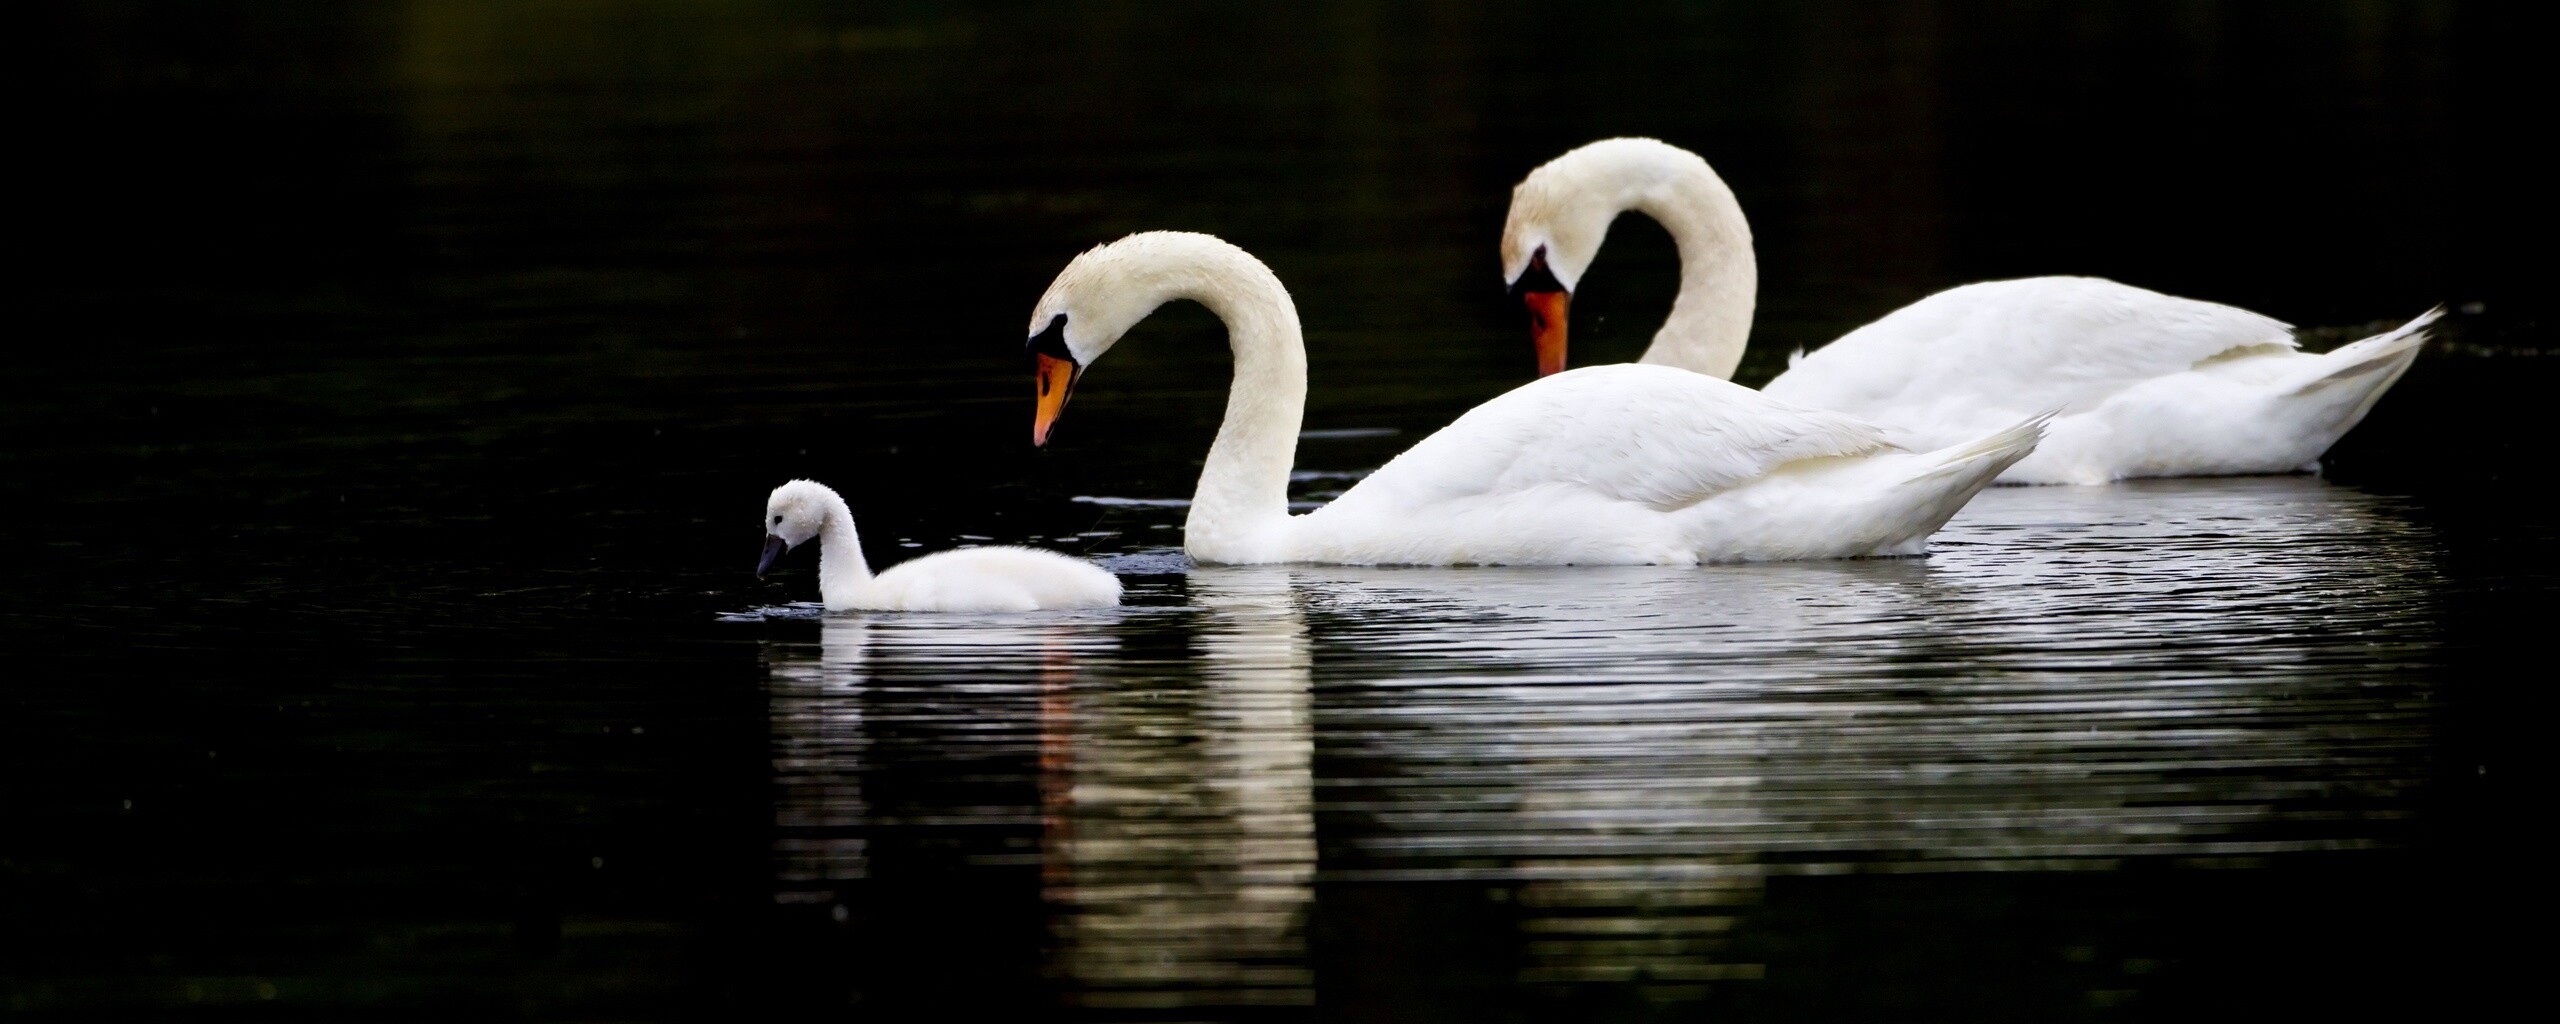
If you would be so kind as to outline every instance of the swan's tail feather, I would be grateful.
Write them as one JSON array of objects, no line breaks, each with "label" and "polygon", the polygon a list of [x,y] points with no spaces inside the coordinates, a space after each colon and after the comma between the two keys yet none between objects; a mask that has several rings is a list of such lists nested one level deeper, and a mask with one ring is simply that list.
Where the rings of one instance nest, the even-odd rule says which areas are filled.
[{"label": "swan's tail feather", "polygon": [[[1934,450],[1915,452],[1899,448],[1806,460],[1779,467],[1765,482],[1738,489],[1744,497],[1738,504],[1720,501],[1697,504],[1699,535],[1711,541],[1698,551],[1700,560],[1723,560],[1738,534],[1753,537],[1754,557],[1902,556],[1924,554],[1929,538],[2008,467],[2033,452],[2053,414],[2045,413],[1978,439]],[[1753,493],[1767,495],[1765,502],[1749,499]]]},{"label": "swan's tail feather", "polygon": [[1935,465],[1913,479],[1932,480],[1954,475],[1980,474],[1981,483],[1986,484],[2011,465],[2031,454],[2044,437],[2046,428],[2061,410],[2057,409],[2042,412],[2019,423],[1974,441],[1935,452]]},{"label": "swan's tail feather", "polygon": [[2378,397],[2406,368],[2431,335],[2433,326],[2446,311],[2439,305],[2396,329],[2345,345],[2322,356],[2319,373],[2293,389],[2298,394],[2352,381],[2379,378],[2370,397]]},{"label": "swan's tail feather", "polygon": [[2057,410],[2041,413],[2012,426],[1970,442],[1907,457],[1919,461],[1919,469],[1891,486],[1886,504],[1900,510],[1894,517],[1900,525],[1895,537],[1874,551],[1878,554],[1918,554],[1926,550],[1926,540],[2009,467],[2029,455],[2044,438],[2047,424],[2058,414]]}]

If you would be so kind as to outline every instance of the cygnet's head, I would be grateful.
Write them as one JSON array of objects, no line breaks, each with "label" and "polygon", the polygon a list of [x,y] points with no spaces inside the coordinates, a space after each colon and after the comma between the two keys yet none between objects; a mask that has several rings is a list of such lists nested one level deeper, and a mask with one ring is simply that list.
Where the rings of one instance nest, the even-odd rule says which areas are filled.
[{"label": "cygnet's head", "polygon": [[824,523],[833,492],[822,484],[803,479],[791,481],[772,490],[767,502],[763,551],[756,572],[760,579],[782,553],[818,535]]},{"label": "cygnet's head", "polygon": [[1561,371],[1565,364],[1567,313],[1573,291],[1599,252],[1611,222],[1640,196],[1672,178],[1679,171],[1704,161],[1685,150],[1649,138],[1620,138],[1596,141],[1568,152],[1533,170],[1515,187],[1500,245],[1506,285],[1528,310],[1542,375]]},{"label": "cygnet's head", "polygon": [[1092,248],[1072,259],[1034,306],[1026,349],[1034,361],[1037,405],[1033,440],[1042,446],[1081,374],[1128,331],[1160,305],[1177,297],[1199,297],[1211,289],[1210,277],[1240,270],[1277,281],[1259,261],[1234,245],[1205,233],[1153,231],[1138,233]]}]

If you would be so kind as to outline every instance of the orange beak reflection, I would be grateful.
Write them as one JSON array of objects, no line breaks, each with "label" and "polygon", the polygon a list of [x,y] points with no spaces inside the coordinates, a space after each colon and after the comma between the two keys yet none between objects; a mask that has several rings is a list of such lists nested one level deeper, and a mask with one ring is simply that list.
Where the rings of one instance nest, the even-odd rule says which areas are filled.
[{"label": "orange beak reflection", "polygon": [[1035,446],[1044,445],[1068,398],[1080,370],[1073,360],[1035,352],[1036,411],[1033,438]]},{"label": "orange beak reflection", "polygon": [[1522,291],[1521,299],[1529,312],[1540,376],[1550,375],[1564,370],[1566,360],[1567,314],[1571,296],[1569,292],[1560,291]]}]

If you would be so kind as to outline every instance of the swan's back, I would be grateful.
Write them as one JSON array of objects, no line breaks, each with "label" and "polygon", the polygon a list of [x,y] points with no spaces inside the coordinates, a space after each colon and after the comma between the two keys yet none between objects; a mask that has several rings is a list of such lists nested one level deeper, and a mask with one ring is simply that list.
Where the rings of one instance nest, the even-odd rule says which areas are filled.
[{"label": "swan's back", "polygon": [[1793,461],[1873,453],[1891,448],[1879,430],[1852,416],[1798,406],[1729,382],[1663,365],[1619,364],[1578,368],[1524,384],[1475,408],[1390,461],[1323,511],[1425,506],[1465,498],[1499,497],[1563,487],[1670,511],[1751,481]]},{"label": "swan's back", "polygon": [[920,557],[892,567],[869,582],[857,607],[875,610],[937,611],[1009,611],[1112,606],[1119,602],[1122,587],[1116,576],[1094,564],[1054,552],[1020,547],[1000,546],[957,549]]},{"label": "swan's back", "polygon": [[2042,411],[2079,412],[2132,385],[2252,353],[2291,353],[2296,346],[2288,324],[2236,307],[2171,296],[2103,279],[2079,277],[2041,277],[1964,285],[1926,297],[1804,356],[1763,390],[1793,402],[1852,413],[1896,427],[1938,426],[1910,438],[1914,444],[1940,445]]},{"label": "swan's back", "polygon": [[2051,277],[1969,285],[1939,293],[1854,332],[1806,358],[1766,387],[1771,394],[1871,418],[1909,447],[1940,446],[2025,415],[2059,411],[2045,442],[2001,477],[2013,483],[2099,483],[2132,477],[2294,472],[2314,468],[2320,455],[2363,416],[2413,359],[2438,313],[2427,313],[2395,330],[2320,354],[2302,352],[2288,325],[2244,309],[2170,296],[2100,279]]},{"label": "swan's back", "polygon": [[[1357,563],[1644,564],[1854,556],[1911,552],[1989,476],[1946,477],[1938,460],[1891,446],[1878,428],[1843,414],[1797,407],[1725,381],[1666,366],[1623,364],[1576,369],[1526,384],[1475,409],[1390,462],[1329,505],[1294,521],[1292,559]],[[2015,440],[2015,454],[2033,446],[2031,431]]]}]

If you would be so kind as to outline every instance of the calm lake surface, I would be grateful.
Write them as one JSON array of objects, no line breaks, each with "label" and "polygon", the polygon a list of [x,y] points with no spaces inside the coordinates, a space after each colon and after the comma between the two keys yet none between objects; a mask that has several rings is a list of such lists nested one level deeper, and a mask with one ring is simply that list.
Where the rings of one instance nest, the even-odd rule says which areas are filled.
[{"label": "calm lake surface", "polygon": [[[1316,1019],[1377,1021],[2475,1019],[2510,996],[2537,947],[2506,935],[2538,877],[2526,790],[2560,539],[2549,504],[2550,299],[2522,254],[2549,224],[2517,139],[2548,114],[2509,14],[2459,2],[2158,10],[2146,4],[1631,6],[1604,17],[1533,5],[1083,6],[629,3],[542,8],[436,0],[322,13],[248,4],[50,9],[21,351],[0,384],[0,498],[12,557],[0,600],[0,1007],[25,1020]],[[1136,229],[1211,230],[1256,252],[1293,288],[1307,327],[1313,388],[1296,496],[1317,503],[1533,368],[1521,313],[1502,298],[1494,245],[1511,182],[1569,146],[1646,133],[1701,151],[1753,214],[1764,288],[1745,383],[1855,325],[1953,283],[2081,272],[2267,311],[2329,346],[2448,303],[2446,332],[2317,475],[1986,491],[1919,558],[1696,568],[1195,568],[1179,552],[1182,511],[1227,383],[1221,329],[1196,306],[1161,310],[1088,377],[1049,449],[1031,449],[1024,318],[1074,252]],[[764,493],[798,475],[845,491],[874,565],[967,543],[1029,543],[1101,559],[1130,589],[1120,610],[1016,616],[822,615],[808,552],[751,576]],[[1632,358],[1668,305],[1676,267],[1666,235],[1624,219],[1574,307],[1578,359]]]}]

